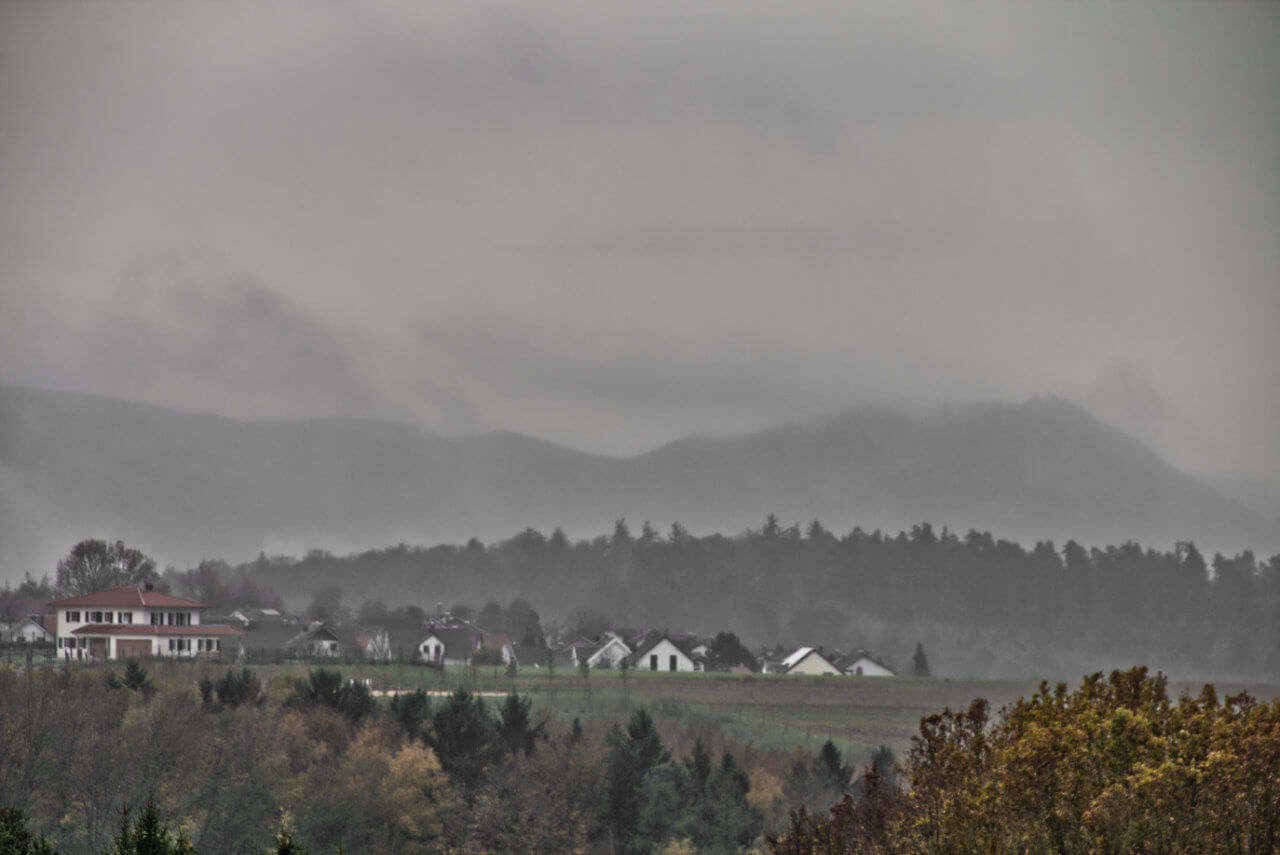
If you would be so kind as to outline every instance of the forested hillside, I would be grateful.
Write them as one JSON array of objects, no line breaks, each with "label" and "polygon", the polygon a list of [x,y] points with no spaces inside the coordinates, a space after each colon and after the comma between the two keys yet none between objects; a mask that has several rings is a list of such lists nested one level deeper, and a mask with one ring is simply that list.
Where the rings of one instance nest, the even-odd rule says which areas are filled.
[{"label": "forested hillside", "polygon": [[1273,678],[1280,674],[1280,554],[1262,560],[1251,552],[1206,557],[1189,541],[1163,552],[1131,543],[1099,547],[1042,542],[1030,548],[977,531],[962,534],[921,524],[895,535],[858,529],[839,535],[814,522],[804,530],[769,519],[741,536],[694,536],[678,524],[663,534],[646,525],[637,533],[620,521],[611,535],[574,543],[558,530],[548,536],[531,529],[493,545],[400,546],[342,557],[315,551],[299,559],[265,556],[240,568],[241,573],[303,606],[315,590],[338,586],[350,605],[366,600],[480,605],[521,595],[546,616],[563,617],[576,606],[590,606],[622,625],[702,632],[732,631],[750,642],[870,647],[905,669],[917,640],[924,643],[936,673],[954,676],[1054,676],[1141,660],[1183,679],[1203,676]]}]

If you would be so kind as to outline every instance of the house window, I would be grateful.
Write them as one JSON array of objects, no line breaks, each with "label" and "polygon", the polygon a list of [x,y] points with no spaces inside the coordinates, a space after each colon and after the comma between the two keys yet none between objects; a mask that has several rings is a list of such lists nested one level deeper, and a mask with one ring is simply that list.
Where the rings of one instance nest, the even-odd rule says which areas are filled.
[{"label": "house window", "polygon": [[122,624],[133,624],[133,612],[123,612],[118,615],[118,622]]},{"label": "house window", "polygon": [[677,655],[670,655],[669,660],[669,670],[673,672],[677,670]]},{"label": "house window", "polygon": [[176,651],[176,639],[168,639],[168,648],[170,652]]},{"label": "house window", "polygon": [[98,611],[88,613],[90,618],[91,623],[102,623],[102,612]]},{"label": "house window", "polygon": [[69,622],[80,622],[80,613],[77,609],[77,611],[70,611],[66,612],[66,620]]},{"label": "house window", "polygon": [[216,639],[211,642],[215,650],[219,651],[221,650],[220,643],[220,639]]},{"label": "house window", "polygon": [[150,625],[163,625],[163,615],[161,612],[151,611],[149,617]]},{"label": "house window", "polygon": [[104,612],[103,615],[103,622],[108,624],[113,623],[113,614],[110,612]]},{"label": "house window", "polygon": [[658,663],[658,657],[655,653],[650,656],[650,670],[655,671],[659,670]]}]

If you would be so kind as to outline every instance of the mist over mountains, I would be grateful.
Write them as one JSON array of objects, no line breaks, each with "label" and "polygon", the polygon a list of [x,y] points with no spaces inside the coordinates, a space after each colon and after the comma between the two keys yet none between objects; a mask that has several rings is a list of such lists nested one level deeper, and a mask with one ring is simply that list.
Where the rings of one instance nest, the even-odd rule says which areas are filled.
[{"label": "mist over mountains", "polygon": [[852,527],[898,529],[923,521],[956,529],[978,528],[1028,542],[1046,538],[1103,544],[1131,540],[1160,547],[1191,538],[1207,550],[1270,549],[1277,541],[1275,524],[1169,465],[1137,441],[1059,398],[1034,399],[1021,404],[967,404],[918,412],[868,407],[737,437],[690,437],[627,459],[593,455],[511,432],[445,438],[402,424],[360,420],[241,421],[100,397],[0,386],[0,576],[46,573],[72,542],[87,536],[122,537],[167,562],[185,565],[207,556],[241,560],[261,551],[350,550],[402,542],[429,543],[501,538],[529,526],[547,531],[559,526],[575,538],[610,531],[615,519],[650,520],[660,529],[677,520],[693,531],[739,532],[774,513],[788,522],[818,519],[837,532]]}]

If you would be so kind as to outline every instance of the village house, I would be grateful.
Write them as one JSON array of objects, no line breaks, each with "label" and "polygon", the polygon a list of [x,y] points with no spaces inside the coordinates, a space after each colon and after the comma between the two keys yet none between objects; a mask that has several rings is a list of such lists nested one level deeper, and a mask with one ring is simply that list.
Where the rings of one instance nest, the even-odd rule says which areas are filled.
[{"label": "village house", "polygon": [[208,608],[205,604],[153,590],[148,586],[114,588],[51,602],[56,618],[56,649],[65,658],[113,659],[148,656],[190,657],[220,655],[224,641],[237,639],[244,634],[241,630],[230,626],[201,624],[201,613]]},{"label": "village house", "polygon": [[417,644],[418,657],[421,661],[438,666],[449,666],[468,665],[481,645],[481,633],[469,627],[436,627],[430,629],[427,637]]},{"label": "village house", "polygon": [[305,629],[295,635],[286,642],[286,648],[292,655],[304,657],[336,657],[342,654],[341,643],[336,633],[321,622],[314,622]]},{"label": "village house", "polygon": [[839,675],[844,672],[826,657],[820,650],[810,647],[800,647],[781,662],[781,673],[804,675]]},{"label": "village house", "polygon": [[28,644],[46,643],[51,644],[56,640],[56,615],[32,615],[11,625],[0,635],[0,639],[9,643]]},{"label": "village house", "polygon": [[864,651],[859,651],[839,663],[843,673],[849,676],[896,677],[896,673],[880,660],[871,656]]},{"label": "village house", "polygon": [[636,670],[682,672],[701,671],[702,667],[692,654],[692,645],[685,641],[672,638],[664,633],[651,636],[643,643],[627,659],[629,666]]},{"label": "village house", "polygon": [[617,668],[633,651],[621,638],[617,633],[607,632],[595,642],[576,643],[571,647],[573,667],[579,667],[581,662],[585,661],[590,669],[604,668],[608,669]]},{"label": "village house", "polygon": [[274,608],[242,607],[232,612],[228,617],[245,626],[271,624],[281,624],[290,622],[286,615]]},{"label": "village house", "polygon": [[356,643],[363,653],[366,659],[373,661],[392,661],[393,653],[389,636],[386,630],[379,628],[366,631],[356,636]]}]

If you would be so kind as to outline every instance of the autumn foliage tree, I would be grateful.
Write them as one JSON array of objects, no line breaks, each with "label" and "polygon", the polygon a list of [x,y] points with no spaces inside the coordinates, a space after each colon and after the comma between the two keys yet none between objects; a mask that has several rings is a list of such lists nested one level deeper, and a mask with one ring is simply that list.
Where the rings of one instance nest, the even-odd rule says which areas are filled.
[{"label": "autumn foliage tree", "polygon": [[1005,709],[993,724],[981,698],[961,712],[948,711],[923,719],[907,763],[908,789],[900,794],[880,793],[875,826],[858,817],[861,806],[848,799],[830,810],[830,817],[793,813],[788,834],[770,841],[774,853],[912,852],[917,853],[1055,852],[1272,853],[1280,850],[1280,700],[1263,704],[1242,693],[1220,700],[1211,685],[1196,696],[1170,700],[1164,676],[1137,669],[1087,677],[1078,690],[1044,684],[1036,694]]}]

